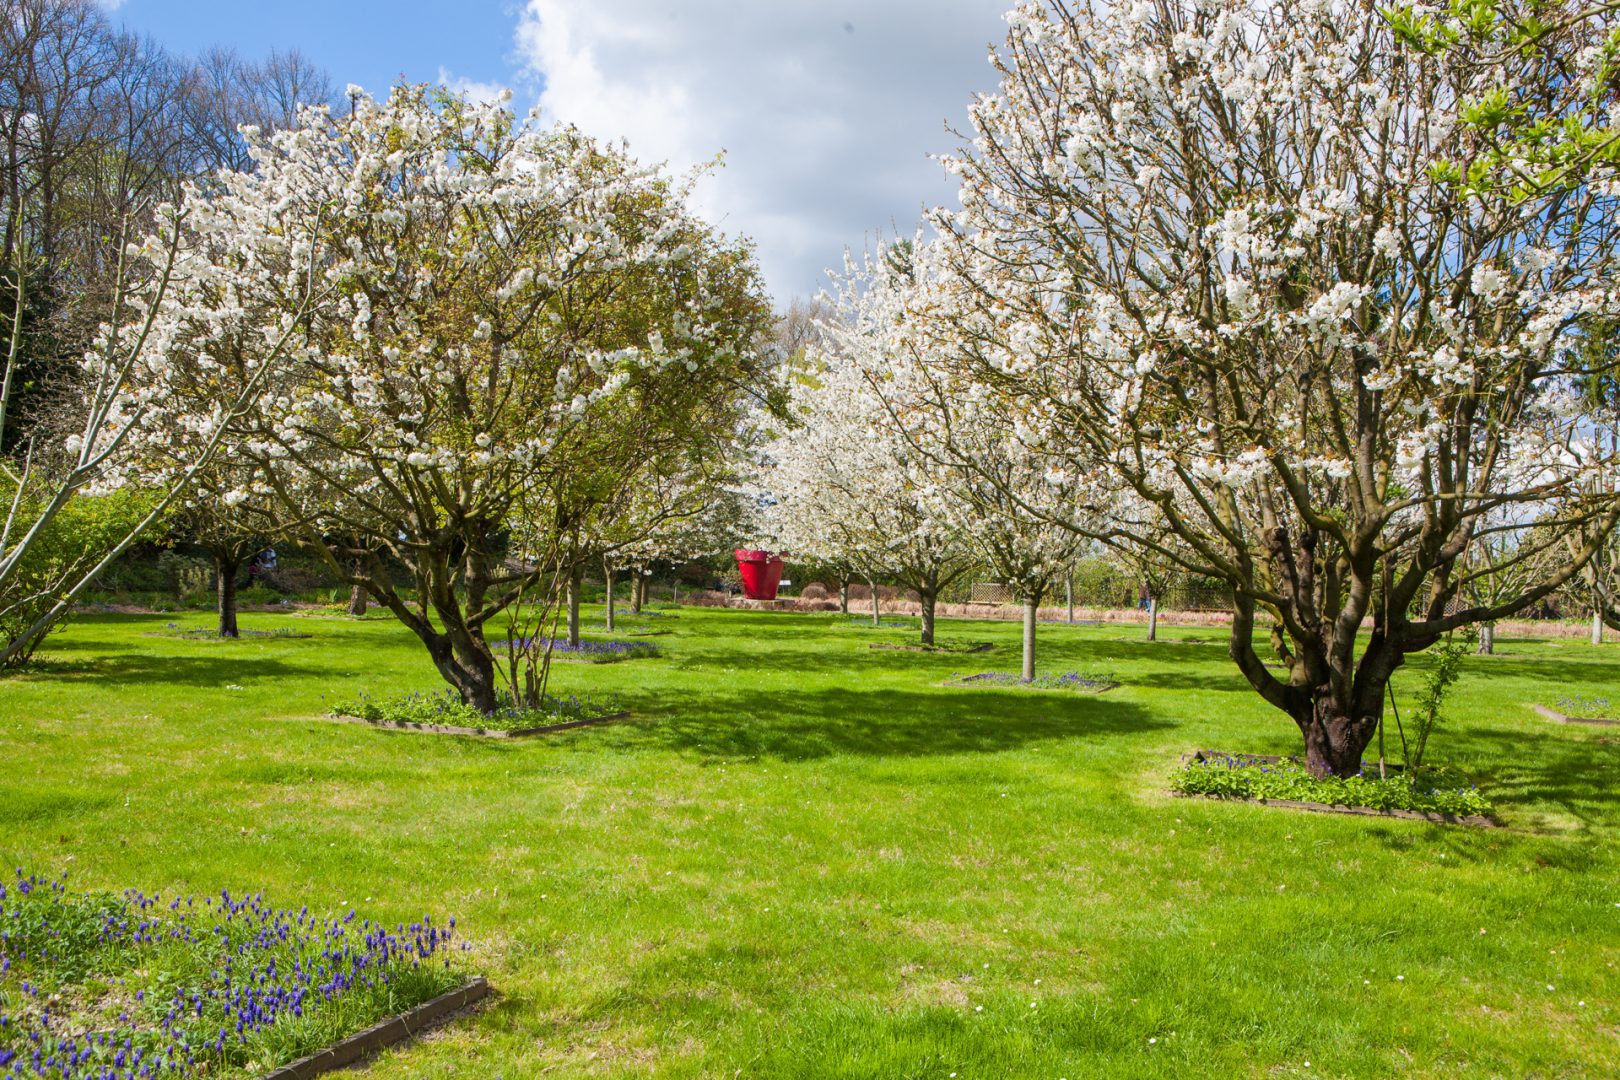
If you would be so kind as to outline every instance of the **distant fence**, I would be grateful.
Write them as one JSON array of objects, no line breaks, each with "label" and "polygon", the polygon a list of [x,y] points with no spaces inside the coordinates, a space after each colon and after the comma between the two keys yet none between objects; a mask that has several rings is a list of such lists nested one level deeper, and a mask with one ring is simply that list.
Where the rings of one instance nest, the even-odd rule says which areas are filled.
[{"label": "distant fence", "polygon": [[1000,583],[976,583],[971,586],[968,603],[999,605],[1012,604],[1018,602],[1014,592],[1008,585]]}]

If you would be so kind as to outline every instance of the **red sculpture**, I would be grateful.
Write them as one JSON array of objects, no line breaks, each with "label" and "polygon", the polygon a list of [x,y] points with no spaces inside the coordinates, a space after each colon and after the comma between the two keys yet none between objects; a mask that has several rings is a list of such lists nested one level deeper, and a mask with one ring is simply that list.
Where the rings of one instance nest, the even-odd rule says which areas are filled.
[{"label": "red sculpture", "polygon": [[784,564],[780,557],[764,550],[736,549],[734,553],[742,580],[744,595],[751,600],[775,600],[782,576]]}]

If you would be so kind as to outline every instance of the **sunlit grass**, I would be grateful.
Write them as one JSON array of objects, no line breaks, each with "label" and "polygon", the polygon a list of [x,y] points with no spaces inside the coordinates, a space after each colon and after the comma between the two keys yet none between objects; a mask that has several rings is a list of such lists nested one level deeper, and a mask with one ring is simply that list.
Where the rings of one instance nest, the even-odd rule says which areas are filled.
[{"label": "sunlit grass", "polygon": [[[846,617],[689,610],[659,621],[658,658],[554,668],[550,692],[618,694],[631,720],[517,743],[374,730],[321,718],[338,698],[439,689],[425,651],[393,623],[248,614],[244,627],[305,629],[312,638],[209,643],[142,635],[172,621],[205,626],[206,616],[86,617],[49,642],[39,671],[0,684],[0,859],[90,886],[204,893],[226,888],[363,906],[386,922],[450,910],[503,997],[480,1016],[381,1060],[374,1076],[949,1077],[1606,1075],[1614,1073],[1620,985],[1620,742],[1612,732],[1550,724],[1523,704],[1620,689],[1620,647],[1499,641],[1500,656],[1471,660],[1430,755],[1460,770],[1490,796],[1507,830],[1318,815],[1168,796],[1168,777],[1190,750],[1293,754],[1298,733],[1242,684],[1212,629],[1168,630],[1155,646],[1122,627],[1041,627],[1043,671],[1105,671],[1124,685],[1101,696],[944,687],[964,656],[869,649],[873,635]],[[941,641],[995,641],[972,671],[1017,670],[1016,624],[944,621]],[[1410,669],[1396,676],[1404,705],[1419,680]]]}]

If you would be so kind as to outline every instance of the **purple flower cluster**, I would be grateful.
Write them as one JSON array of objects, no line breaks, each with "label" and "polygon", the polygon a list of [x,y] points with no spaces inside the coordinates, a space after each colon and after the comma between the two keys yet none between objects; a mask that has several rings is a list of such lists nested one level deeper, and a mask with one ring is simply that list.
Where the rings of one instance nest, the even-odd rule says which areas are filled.
[{"label": "purple flower cluster", "polygon": [[1026,682],[1018,674],[995,672],[961,676],[958,681],[964,684],[983,684],[1013,686],[1038,689],[1060,689],[1080,691],[1099,692],[1115,688],[1121,685],[1108,675],[1089,675],[1071,672],[1048,676],[1038,676],[1034,679]]},{"label": "purple flower cluster", "polygon": [[295,1022],[339,999],[391,1001],[404,983],[424,999],[460,981],[452,972],[427,962],[449,949],[455,921],[442,928],[428,918],[390,930],[353,913],[332,919],[268,905],[259,894],[163,900],[131,890],[122,895],[69,892],[62,881],[48,881],[19,871],[10,887],[0,883],[0,1080],[50,1077],[59,1080],[142,1080],[200,1074],[218,1066],[242,1066],[259,1055],[276,1025]]}]

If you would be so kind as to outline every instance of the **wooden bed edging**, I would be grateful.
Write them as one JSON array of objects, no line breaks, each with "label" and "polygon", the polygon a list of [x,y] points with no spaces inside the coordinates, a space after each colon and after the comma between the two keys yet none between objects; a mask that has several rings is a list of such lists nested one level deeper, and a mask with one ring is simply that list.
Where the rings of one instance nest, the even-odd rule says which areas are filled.
[{"label": "wooden bed edging", "polygon": [[489,738],[519,738],[541,735],[620,720],[630,716],[630,711],[621,711],[606,715],[529,728],[512,730],[466,727],[420,723],[415,722],[370,720],[357,717],[329,715],[327,719],[364,725],[381,729],[452,735],[465,735]]},{"label": "wooden bed edging", "polygon": [[1484,828],[1501,828],[1501,822],[1484,815],[1460,815],[1437,812],[1399,809],[1386,809],[1279,799],[1251,798],[1196,794],[1172,791],[1171,795],[1181,798],[1198,798],[1324,813],[1331,813],[1425,821],[1430,823],[1463,825]]},{"label": "wooden bed edging", "polygon": [[1573,724],[1607,726],[1613,726],[1620,725],[1620,720],[1604,718],[1572,717],[1542,705],[1533,703],[1529,706],[1538,713],[1546,718],[1562,724]]},{"label": "wooden bed edging", "polygon": [[944,646],[929,646],[917,644],[909,644],[880,642],[868,644],[870,649],[892,651],[912,651],[950,655],[964,655],[985,653],[994,649],[994,643],[986,642],[973,643],[970,647],[955,649]]},{"label": "wooden bed edging", "polygon": [[477,976],[462,986],[353,1034],[324,1049],[280,1067],[264,1075],[260,1080],[304,1080],[344,1067],[418,1034],[457,1011],[486,997],[491,990],[485,977]]}]

